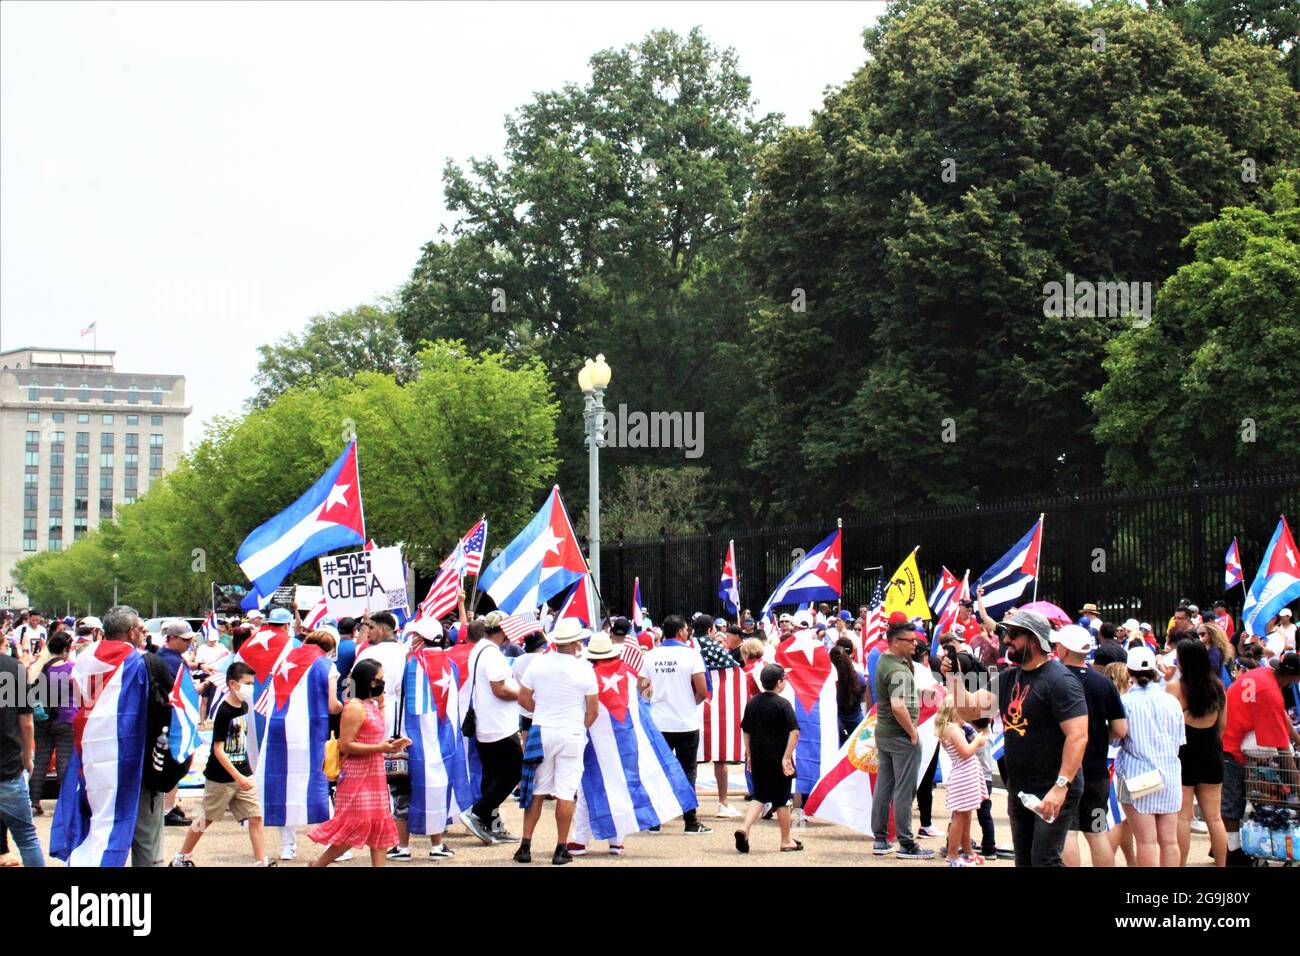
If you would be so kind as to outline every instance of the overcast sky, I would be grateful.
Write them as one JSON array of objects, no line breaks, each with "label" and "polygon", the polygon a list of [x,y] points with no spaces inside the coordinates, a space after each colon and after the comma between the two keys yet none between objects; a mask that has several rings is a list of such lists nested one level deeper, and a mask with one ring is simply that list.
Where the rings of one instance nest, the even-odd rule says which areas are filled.
[{"label": "overcast sky", "polygon": [[588,80],[591,53],[631,43],[658,26],[685,32],[698,24],[715,46],[735,48],[762,111],[783,112],[790,123],[806,123],[828,86],[843,83],[864,60],[860,33],[884,11],[883,2],[741,2],[394,4],[4,3],[0,8],[0,348],[91,345],[78,331],[96,321],[99,348],[116,349],[119,370],[185,374],[194,411],[186,430],[191,442],[211,415],[235,413],[251,393],[257,346],[302,328],[309,316],[365,303],[398,289],[440,224],[452,222],[443,205],[441,171],[446,160],[501,154],[503,117],[540,91]]}]

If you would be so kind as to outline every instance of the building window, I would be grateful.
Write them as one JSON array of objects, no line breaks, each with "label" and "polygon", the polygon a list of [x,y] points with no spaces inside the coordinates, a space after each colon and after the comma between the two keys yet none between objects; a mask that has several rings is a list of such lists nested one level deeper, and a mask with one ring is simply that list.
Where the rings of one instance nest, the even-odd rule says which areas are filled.
[{"label": "building window", "polygon": [[39,421],[40,413],[35,411],[29,411],[27,414],[27,422],[32,423],[38,423]]},{"label": "building window", "polygon": [[130,451],[127,451],[124,456],[124,464],[127,469],[137,469],[139,464],[139,455]]},{"label": "building window", "polygon": [[74,541],[82,538],[87,532],[87,517],[74,517]]},{"label": "building window", "polygon": [[54,401],[64,401],[64,384],[62,381],[58,381],[55,385],[53,391],[53,397]]},{"label": "building window", "polygon": [[160,434],[154,433],[150,435],[150,444],[151,448],[155,447],[160,448],[163,444],[163,436]]},{"label": "building window", "polygon": [[100,454],[100,469],[110,469],[114,467],[114,454],[110,451],[109,453]]},{"label": "building window", "polygon": [[84,526],[84,517],[75,517],[76,516],[83,516],[87,513],[88,507],[88,498],[81,493],[79,488],[79,493],[74,498],[74,525],[80,524]]},{"label": "building window", "polygon": [[39,483],[37,474],[28,472],[24,478],[24,484],[33,486]]},{"label": "building window", "polygon": [[77,417],[77,424],[88,424],[90,420],[90,417],[88,413],[80,413]]},{"label": "building window", "polygon": [[111,414],[104,414],[102,417],[102,425],[114,425],[114,416]]},{"label": "building window", "polygon": [[114,387],[110,384],[105,386],[102,395],[102,399],[103,403],[112,404],[115,398]]},{"label": "building window", "polygon": [[127,400],[129,404],[138,404],[138,389],[136,385],[133,384],[128,387],[128,396]]},{"label": "building window", "polygon": [[36,512],[38,497],[34,489],[24,495],[24,511]]},{"label": "building window", "polygon": [[34,552],[37,550],[36,545],[36,539],[34,536],[30,537],[24,536],[23,543],[23,552]]},{"label": "building window", "polygon": [[162,456],[150,454],[150,477],[160,477],[162,470]]},{"label": "building window", "polygon": [[114,446],[114,435],[111,433],[101,433],[101,450],[111,450]]},{"label": "building window", "polygon": [[63,550],[62,546],[63,542],[61,537],[57,538],[51,538],[49,541],[48,550],[53,551],[59,551]]},{"label": "building window", "polygon": [[162,405],[163,391],[161,386],[156,385],[153,391],[152,400],[152,404],[157,405]]},{"label": "building window", "polygon": [[85,403],[90,401],[89,386],[87,383],[83,383],[79,389],[78,401]]},{"label": "building window", "polygon": [[65,440],[65,433],[62,431],[56,431],[52,433],[52,444],[62,444]]},{"label": "building window", "polygon": [[125,445],[128,449],[133,448],[137,448],[139,444],[139,433],[127,433],[125,436]]},{"label": "building window", "polygon": [[49,462],[51,468],[62,468],[64,465],[64,453],[60,451],[61,452],[51,452]]},{"label": "building window", "polygon": [[52,413],[52,418],[55,424],[63,424],[65,420],[65,413],[61,412]]},{"label": "building window", "polygon": [[126,422],[128,426],[138,426],[139,422],[139,416],[134,414],[128,414],[126,417]]},{"label": "building window", "polygon": [[61,517],[63,504],[62,503],[62,496],[52,496],[50,500],[49,508],[52,519],[56,515]]},{"label": "building window", "polygon": [[29,532],[34,535],[36,528],[36,517],[24,517],[24,533]]},{"label": "building window", "polygon": [[29,383],[28,396],[28,401],[34,402],[38,400],[39,392],[39,385],[35,382]]},{"label": "building window", "polygon": [[40,436],[38,431],[26,431],[26,441],[29,445],[39,443]]},{"label": "building window", "polygon": [[159,415],[150,415],[150,425],[154,427],[161,427],[163,423],[163,416]]},{"label": "building window", "polygon": [[39,462],[39,452],[25,452],[25,465],[30,466],[38,466]]}]

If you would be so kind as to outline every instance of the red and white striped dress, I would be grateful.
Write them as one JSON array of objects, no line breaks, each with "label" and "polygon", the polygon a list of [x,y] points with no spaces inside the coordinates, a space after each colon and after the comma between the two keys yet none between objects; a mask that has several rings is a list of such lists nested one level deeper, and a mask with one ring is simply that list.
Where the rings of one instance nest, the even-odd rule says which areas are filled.
[{"label": "red and white striped dress", "polygon": [[951,761],[951,772],[948,778],[944,781],[946,789],[946,806],[949,811],[960,811],[977,810],[983,800],[989,796],[983,771],[976,756],[962,757],[948,738],[947,728],[945,728],[942,744]]}]

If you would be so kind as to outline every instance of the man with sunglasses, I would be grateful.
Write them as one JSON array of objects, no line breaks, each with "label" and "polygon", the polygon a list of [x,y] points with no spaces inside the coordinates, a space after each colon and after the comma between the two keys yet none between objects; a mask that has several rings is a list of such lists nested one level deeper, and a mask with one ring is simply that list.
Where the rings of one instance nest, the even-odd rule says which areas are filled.
[{"label": "man with sunglasses", "polygon": [[895,848],[888,840],[889,813],[892,805],[898,843],[897,858],[922,860],[933,858],[934,852],[920,847],[915,841],[911,825],[912,804],[916,792],[920,767],[921,749],[917,727],[920,706],[912,660],[919,633],[903,612],[895,611],[890,617],[887,627],[888,650],[880,656],[875,673],[875,698],[878,702],[875,735],[878,758],[878,772],[872,809],[873,855],[882,856],[895,852]]},{"label": "man with sunglasses", "polygon": [[[1088,738],[1088,710],[1082,683],[1061,663],[1052,657],[1051,625],[1043,615],[1020,609],[1006,621],[1008,649],[1006,655],[1012,666],[996,676],[998,702],[1004,728],[1009,817],[1017,866],[1063,866],[1062,853],[1072,819],[1076,820],[1084,783],[1080,770]],[[1017,795],[1022,791],[1042,800],[1036,812],[1027,809]]]}]

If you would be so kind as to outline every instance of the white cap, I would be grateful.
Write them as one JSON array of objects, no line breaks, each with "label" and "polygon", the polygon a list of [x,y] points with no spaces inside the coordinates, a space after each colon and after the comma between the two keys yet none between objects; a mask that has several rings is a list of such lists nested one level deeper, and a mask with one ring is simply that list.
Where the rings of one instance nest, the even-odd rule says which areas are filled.
[{"label": "white cap", "polygon": [[807,610],[801,610],[794,615],[793,622],[796,627],[803,628],[811,628],[813,625],[813,615]]},{"label": "white cap", "polygon": [[1053,642],[1061,645],[1071,652],[1083,654],[1089,653],[1095,646],[1092,633],[1080,625],[1069,624],[1052,633],[1051,637]]},{"label": "white cap", "polygon": [[1122,625],[1126,630],[1132,634],[1136,635],[1140,627],[1139,622],[1133,618],[1129,618]]},{"label": "white cap", "polygon": [[779,618],[779,622],[793,622],[793,617],[788,613],[782,613]]},{"label": "white cap", "polygon": [[103,630],[103,624],[100,618],[93,616],[88,616],[82,619],[82,625],[94,629]]},{"label": "white cap", "polygon": [[1278,616],[1282,616],[1291,617],[1293,613],[1289,607],[1284,607],[1278,612]]},{"label": "white cap", "polygon": [[1155,672],[1157,668],[1156,659],[1152,650],[1147,646],[1143,645],[1138,647],[1130,648],[1127,653],[1127,666],[1129,670],[1136,672]]},{"label": "white cap", "polygon": [[1139,629],[1146,632],[1151,633],[1153,632],[1152,626],[1148,622],[1144,622],[1139,625]]},{"label": "white cap", "polygon": [[255,608],[247,612],[246,616],[250,620],[259,620],[264,619],[265,615],[261,610]]},{"label": "white cap", "polygon": [[423,617],[408,624],[409,631],[427,640],[431,640],[442,637],[444,633],[441,624],[436,618],[428,617]]}]

